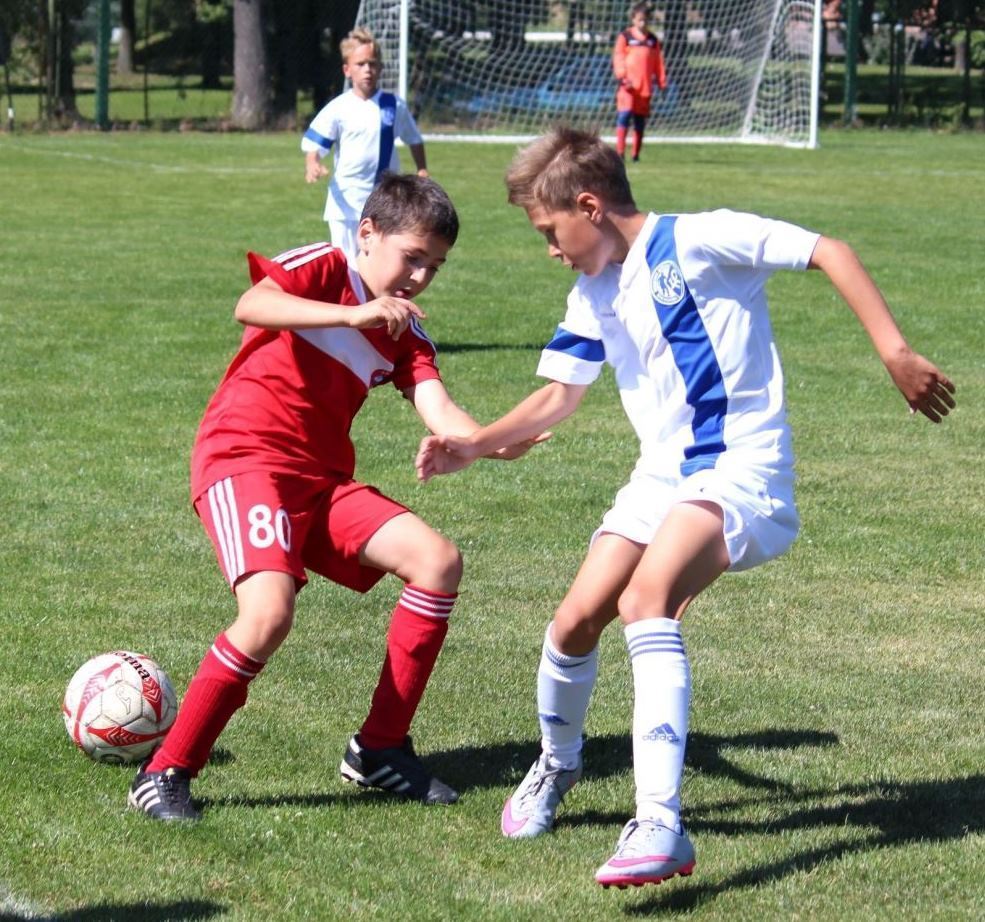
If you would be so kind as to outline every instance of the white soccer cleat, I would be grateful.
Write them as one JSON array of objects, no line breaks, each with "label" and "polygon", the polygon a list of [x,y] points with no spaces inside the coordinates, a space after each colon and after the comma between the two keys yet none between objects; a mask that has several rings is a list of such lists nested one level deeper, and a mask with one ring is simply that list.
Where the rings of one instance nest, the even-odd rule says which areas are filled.
[{"label": "white soccer cleat", "polygon": [[622,888],[652,883],[657,884],[676,875],[689,876],[695,867],[695,851],[684,829],[679,834],[654,820],[640,820],[632,819],[624,827],[613,855],[596,873],[596,881],[604,887],[615,886]]},{"label": "white soccer cleat", "polygon": [[558,807],[566,794],[582,777],[582,760],[580,754],[575,769],[566,769],[553,762],[546,753],[542,753],[512,796],[505,803],[501,819],[501,829],[504,836],[512,838],[534,837],[548,831],[553,827]]}]

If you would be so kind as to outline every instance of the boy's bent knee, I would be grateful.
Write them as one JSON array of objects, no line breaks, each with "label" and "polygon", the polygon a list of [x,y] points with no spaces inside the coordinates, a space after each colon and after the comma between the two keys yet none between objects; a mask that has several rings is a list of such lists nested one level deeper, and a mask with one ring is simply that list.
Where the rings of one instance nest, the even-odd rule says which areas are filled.
[{"label": "boy's bent knee", "polygon": [[461,553],[455,544],[439,535],[435,535],[435,539],[422,546],[408,567],[407,582],[440,592],[452,593],[457,592],[463,574],[464,564]]},{"label": "boy's bent knee", "polygon": [[621,622],[627,624],[650,618],[667,617],[674,617],[678,608],[686,607],[686,604],[676,603],[662,595],[658,596],[642,591],[631,584],[620,596],[618,602],[618,610]]},{"label": "boy's bent knee", "polygon": [[620,619],[623,623],[630,623],[650,617],[657,616],[665,612],[656,613],[655,608],[660,602],[655,603],[654,599],[648,598],[642,593],[631,587],[627,587],[620,596],[618,600],[618,608]]},{"label": "boy's bent knee", "polygon": [[241,610],[235,622],[226,632],[231,642],[242,652],[263,662],[274,653],[288,636],[293,625],[293,610],[277,605],[267,609],[249,608]]},{"label": "boy's bent knee", "polygon": [[568,656],[586,655],[596,648],[603,630],[608,622],[602,623],[590,614],[579,612],[569,607],[562,606],[556,612],[550,631],[550,639],[555,648],[561,653]]}]

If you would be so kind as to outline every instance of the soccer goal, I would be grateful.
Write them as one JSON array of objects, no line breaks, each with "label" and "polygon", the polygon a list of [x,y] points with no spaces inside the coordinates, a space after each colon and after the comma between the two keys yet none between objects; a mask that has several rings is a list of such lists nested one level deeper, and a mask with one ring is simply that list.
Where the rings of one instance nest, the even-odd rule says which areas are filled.
[{"label": "soccer goal", "polygon": [[[356,23],[371,29],[380,41],[385,62],[383,86],[404,96],[429,139],[448,137],[482,140],[525,140],[560,122],[606,134],[614,130],[616,86],[609,57],[618,33],[628,25],[629,0],[569,0],[362,0]],[[821,13],[821,0],[670,0],[652,4],[651,30],[661,39],[669,83],[665,92],[654,97],[647,129],[648,140],[749,142],[814,147],[817,142]]]}]

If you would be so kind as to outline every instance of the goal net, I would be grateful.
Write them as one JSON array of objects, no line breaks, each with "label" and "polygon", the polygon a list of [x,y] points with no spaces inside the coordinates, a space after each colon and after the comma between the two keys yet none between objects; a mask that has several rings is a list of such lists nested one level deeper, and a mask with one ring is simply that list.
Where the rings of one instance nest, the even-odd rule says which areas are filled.
[{"label": "goal net", "polygon": [[[608,134],[615,130],[615,84],[610,55],[619,32],[628,26],[630,0],[484,0],[362,0],[356,24],[369,28],[380,42],[385,63],[382,86],[405,97],[426,135],[496,140],[529,138],[559,123]],[[652,4],[651,29],[661,41],[668,79],[666,91],[655,93],[647,126],[648,140],[737,141],[816,146],[820,0],[669,0]]]}]

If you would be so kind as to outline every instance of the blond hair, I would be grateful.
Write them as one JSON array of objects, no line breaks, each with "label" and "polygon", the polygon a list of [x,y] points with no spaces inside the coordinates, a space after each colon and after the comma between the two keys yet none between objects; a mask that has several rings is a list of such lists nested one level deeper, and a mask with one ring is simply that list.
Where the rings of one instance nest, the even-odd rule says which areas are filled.
[{"label": "blond hair", "polygon": [[595,134],[560,126],[517,152],[506,174],[508,203],[529,209],[538,205],[554,211],[572,211],[576,206],[577,195],[585,191],[599,196],[607,205],[618,207],[635,206],[622,158]]},{"label": "blond hair", "polygon": [[347,62],[350,56],[358,48],[364,45],[372,45],[375,58],[382,63],[381,49],[378,42],[373,33],[363,27],[356,27],[350,31],[346,37],[340,43],[340,51],[343,61]]}]

